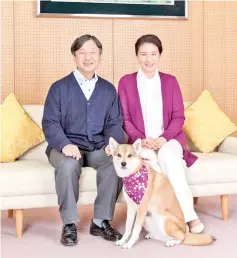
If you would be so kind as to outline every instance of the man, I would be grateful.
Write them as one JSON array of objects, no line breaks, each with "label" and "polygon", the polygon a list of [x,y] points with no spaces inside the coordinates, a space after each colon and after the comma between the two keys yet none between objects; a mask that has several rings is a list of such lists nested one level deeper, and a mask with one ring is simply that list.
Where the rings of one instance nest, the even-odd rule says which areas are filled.
[{"label": "man", "polygon": [[50,88],[46,99],[42,123],[43,129],[48,145],[46,152],[50,163],[55,169],[55,182],[60,214],[63,224],[61,239],[62,245],[75,245],[77,242],[77,231],[76,224],[79,220],[77,209],[77,203],[79,195],[79,180],[83,166],[94,167],[97,171],[97,197],[94,204],[94,218],[91,224],[90,230],[90,234],[97,236],[102,236],[105,240],[115,241],[121,238],[121,234],[110,226],[109,221],[112,219],[117,198],[121,190],[121,182],[116,174],[109,151],[109,139],[112,135],[119,143],[124,143],[124,135],[122,127],[122,116],[116,90],[112,84],[98,76],[95,71],[97,70],[101,59],[102,50],[102,46],[100,42],[96,37],[89,35],[83,35],[75,40],[71,47],[71,50],[77,69],[65,77],[55,82]]}]

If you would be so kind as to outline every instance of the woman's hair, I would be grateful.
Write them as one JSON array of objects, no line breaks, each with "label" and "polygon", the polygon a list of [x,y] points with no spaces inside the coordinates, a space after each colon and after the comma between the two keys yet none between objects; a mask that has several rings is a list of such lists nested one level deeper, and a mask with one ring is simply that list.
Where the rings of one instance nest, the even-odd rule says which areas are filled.
[{"label": "woman's hair", "polygon": [[149,34],[141,36],[136,42],[135,45],[135,52],[137,56],[138,54],[139,48],[145,43],[150,43],[156,45],[158,49],[160,54],[161,54],[163,50],[161,41],[160,40],[156,35],[150,34]]},{"label": "woman's hair", "polygon": [[102,53],[102,45],[100,41],[94,36],[93,35],[85,34],[87,35],[83,35],[77,38],[73,43],[71,47],[71,52],[75,57],[75,52],[83,46],[84,44],[85,43],[90,40],[94,41],[94,42],[99,49],[101,55]]}]

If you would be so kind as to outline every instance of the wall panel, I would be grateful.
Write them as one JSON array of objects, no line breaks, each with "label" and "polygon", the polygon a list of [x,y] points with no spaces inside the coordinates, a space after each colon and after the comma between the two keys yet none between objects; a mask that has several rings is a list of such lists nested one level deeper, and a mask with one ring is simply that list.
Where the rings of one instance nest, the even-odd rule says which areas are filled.
[{"label": "wall panel", "polygon": [[136,41],[141,35],[148,34],[156,34],[162,41],[164,51],[162,55],[160,70],[167,73],[170,73],[177,77],[179,82],[185,99],[189,100],[193,100],[199,96],[203,89],[203,2],[189,2],[189,20],[179,21],[181,20],[130,20],[114,20],[114,31],[113,35],[114,39],[114,60],[115,84],[117,84],[121,76],[127,73],[130,73],[137,70],[137,62],[134,47]]},{"label": "wall panel", "polygon": [[209,2],[205,2],[204,5],[205,14],[204,25],[204,88],[209,90],[213,95],[215,99],[224,112],[237,124],[237,43],[237,2],[227,1],[215,2],[217,3]]},{"label": "wall panel", "polygon": [[10,92],[14,92],[14,56],[15,58],[14,51],[14,7],[13,0],[7,0],[5,1],[0,1],[0,10],[1,38],[0,42],[1,46],[1,50],[0,54],[1,58],[1,80],[0,95],[1,103],[5,98]]},{"label": "wall panel", "polygon": [[50,18],[36,17],[36,2],[15,2],[15,49],[16,53],[15,60],[15,92],[20,101],[25,104],[39,104],[43,103],[48,90],[52,83],[70,73],[75,67],[71,57],[70,49],[72,42],[80,35],[87,33],[93,34],[101,40],[104,47],[103,60],[99,72],[102,76],[106,77],[109,81],[113,82],[112,55],[112,20],[99,20],[72,18]]}]

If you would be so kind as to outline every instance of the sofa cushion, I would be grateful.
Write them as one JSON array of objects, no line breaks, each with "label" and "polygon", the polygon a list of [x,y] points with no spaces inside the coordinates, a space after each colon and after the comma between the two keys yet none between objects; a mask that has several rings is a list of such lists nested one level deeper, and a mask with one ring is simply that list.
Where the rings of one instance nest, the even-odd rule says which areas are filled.
[{"label": "sofa cushion", "polygon": [[[55,188],[54,169],[48,162],[44,162],[36,160],[19,160],[15,162],[1,164],[0,179],[0,196],[9,196],[32,195],[49,194],[56,193]],[[88,192],[96,190],[96,172],[94,169],[86,167],[87,168],[83,168],[82,173],[80,180],[80,192],[88,191]]]},{"label": "sofa cushion", "polygon": [[44,105],[23,105],[24,110],[25,110],[37,125],[41,128],[42,128],[42,120],[44,108]]},{"label": "sofa cushion", "polygon": [[215,184],[228,183],[232,183],[237,182],[237,155],[226,154],[226,153],[213,152],[211,153],[194,153],[199,158],[196,163],[188,170],[186,174],[189,185]]},{"label": "sofa cushion", "polygon": [[23,155],[20,158],[20,160],[36,160],[46,162],[48,162],[48,160],[47,156],[45,152],[46,151],[47,143],[45,140],[44,142],[40,144],[32,149],[28,151]]}]

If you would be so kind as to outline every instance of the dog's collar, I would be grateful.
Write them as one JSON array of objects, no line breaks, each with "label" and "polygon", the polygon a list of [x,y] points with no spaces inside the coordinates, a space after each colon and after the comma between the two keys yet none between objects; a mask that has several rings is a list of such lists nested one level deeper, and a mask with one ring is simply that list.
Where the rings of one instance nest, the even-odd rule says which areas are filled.
[{"label": "dog's collar", "polygon": [[140,203],[144,195],[145,191],[147,187],[148,177],[148,171],[145,165],[143,164],[140,170],[133,174],[127,177],[124,177],[123,179],[124,189],[129,197],[137,204],[141,204]]}]

